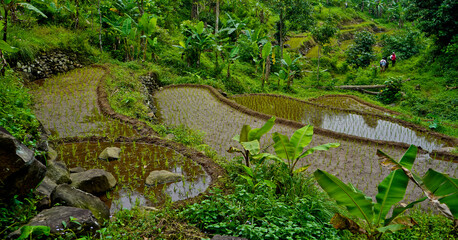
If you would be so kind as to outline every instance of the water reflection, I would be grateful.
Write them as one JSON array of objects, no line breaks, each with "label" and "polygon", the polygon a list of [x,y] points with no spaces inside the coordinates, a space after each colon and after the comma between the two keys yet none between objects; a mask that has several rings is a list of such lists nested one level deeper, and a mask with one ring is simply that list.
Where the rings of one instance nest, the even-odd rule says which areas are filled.
[{"label": "water reflection", "polygon": [[[238,103],[259,112],[307,124],[311,124],[317,127],[341,133],[377,140],[400,142],[419,146],[428,151],[430,151],[441,148],[444,144],[438,139],[431,136],[426,133],[422,133],[403,126],[398,123],[388,121],[380,119],[373,115],[362,115],[340,110],[326,108],[318,106],[292,99],[266,95],[244,95],[234,97],[234,100]],[[356,104],[352,104],[351,108],[355,108]],[[337,106],[342,107],[340,102]]]}]

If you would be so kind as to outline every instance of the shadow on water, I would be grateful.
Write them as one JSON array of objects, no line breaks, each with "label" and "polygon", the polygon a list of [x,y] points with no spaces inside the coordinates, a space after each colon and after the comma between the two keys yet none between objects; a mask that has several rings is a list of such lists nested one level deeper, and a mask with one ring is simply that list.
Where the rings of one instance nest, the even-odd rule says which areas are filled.
[{"label": "shadow on water", "polygon": [[[439,149],[445,144],[440,140],[426,133],[421,133],[396,123],[380,119],[372,115],[362,115],[313,105],[292,99],[282,98],[266,95],[241,95],[233,98],[237,103],[254,110],[267,114],[287,119],[305,124],[311,124],[317,127],[341,133],[377,140],[400,142],[419,146],[428,151]],[[345,105],[341,98],[335,98],[335,106]],[[331,104],[332,99],[327,99],[327,105]],[[350,109],[356,106],[354,104]]]},{"label": "shadow on water", "polygon": [[[169,200],[176,201],[185,199],[197,196],[199,193],[204,192],[211,182],[211,177],[204,171],[200,165],[169,148],[143,143],[79,142],[81,143],[68,143],[57,146],[59,157],[65,161],[69,168],[76,167],[82,167],[86,169],[103,169],[113,174],[118,183],[114,190],[101,197],[110,208],[110,212],[113,213],[121,209],[129,209],[136,205],[145,206],[157,206]],[[174,183],[158,184],[154,186],[149,186],[144,183],[150,172],[155,170],[165,170],[183,175],[182,180]],[[120,160],[108,161],[98,159],[98,155],[107,147],[121,147]]]}]

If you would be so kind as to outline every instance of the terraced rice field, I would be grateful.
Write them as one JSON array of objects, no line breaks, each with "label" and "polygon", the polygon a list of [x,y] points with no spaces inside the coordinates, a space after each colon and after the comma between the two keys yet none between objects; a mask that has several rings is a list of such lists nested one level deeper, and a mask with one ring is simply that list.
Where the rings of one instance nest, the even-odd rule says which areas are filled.
[{"label": "terraced rice field", "polygon": [[[184,87],[176,86],[165,88],[154,95],[159,112],[158,116],[166,124],[178,125],[182,124],[206,133],[205,142],[218,151],[218,153],[230,159],[237,155],[225,152],[231,146],[241,147],[231,138],[238,133],[245,123],[253,127],[261,127],[265,121],[242,112],[223,102],[212,93],[209,89],[200,87]],[[358,140],[346,139],[348,140],[336,139],[330,136],[315,134],[310,147],[330,142],[341,142],[341,147],[324,152],[316,152],[301,160],[299,167],[310,164],[309,172],[319,168],[334,174],[345,182],[349,182],[361,189],[370,196],[374,197],[377,192],[377,184],[390,172],[380,166],[375,151],[379,149],[398,159],[407,150],[393,147],[381,146],[369,141],[365,142]],[[456,163],[431,159],[428,155],[418,154],[413,170],[422,175],[430,168],[447,173],[454,177],[458,175]],[[271,140],[273,131],[291,136],[296,129],[290,126],[277,123],[270,132],[261,139],[261,146],[268,146],[274,142]],[[407,200],[417,199],[422,193],[409,184]],[[268,151],[273,152],[272,147]]]},{"label": "terraced rice field", "polygon": [[38,119],[43,123],[44,127],[50,130],[55,136],[60,138],[67,137],[90,136],[104,136],[112,138],[120,136],[133,136],[137,135],[134,129],[130,125],[124,124],[116,120],[110,119],[102,115],[97,105],[97,88],[98,84],[104,75],[104,70],[99,68],[85,68],[80,69],[48,79],[39,81],[32,87],[32,96],[34,96],[35,106],[35,113]]},{"label": "terraced rice field", "polygon": [[[233,99],[238,103],[253,110],[276,116],[305,124],[311,124],[311,125],[336,132],[377,140],[398,142],[416,145],[428,151],[439,149],[446,144],[427,133],[423,133],[413,130],[398,123],[380,119],[373,114],[381,115],[381,111],[355,101],[354,99],[341,97],[327,98],[322,98],[318,100],[326,106],[320,106],[306,102],[293,99],[270,95],[256,94],[258,95],[246,95],[234,96]],[[350,110],[363,112],[361,115]],[[341,110],[345,109],[350,111]]]},{"label": "terraced rice field", "polygon": [[[80,137],[102,137],[110,139],[110,141],[64,143],[55,147],[59,154],[58,160],[63,161],[70,167],[82,167],[86,169],[103,169],[113,174],[119,183],[112,192],[108,192],[104,199],[107,205],[111,206],[111,213],[123,208],[130,208],[136,204],[151,206],[163,203],[168,199],[176,201],[193,197],[206,190],[210,184],[211,178],[200,165],[170,148],[143,143],[127,142],[117,142],[113,140],[119,137],[141,137],[131,125],[102,115],[97,103],[98,99],[97,87],[105,74],[104,70],[100,68],[86,68],[77,70],[35,83],[32,87],[32,92],[35,102],[35,113],[46,129],[50,129],[54,138]],[[152,186],[145,186],[145,180],[152,170],[166,170],[184,175],[182,181]],[[98,154],[102,152],[105,147],[119,146],[122,150],[120,160],[110,162],[98,159]]]}]

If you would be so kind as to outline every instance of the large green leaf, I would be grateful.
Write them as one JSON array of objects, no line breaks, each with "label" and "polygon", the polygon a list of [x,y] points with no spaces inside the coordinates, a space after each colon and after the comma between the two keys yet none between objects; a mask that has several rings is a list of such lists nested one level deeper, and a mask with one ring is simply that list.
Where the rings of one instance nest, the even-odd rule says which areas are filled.
[{"label": "large green leaf", "polygon": [[267,58],[267,56],[268,58],[271,52],[272,45],[271,42],[268,42],[263,46],[262,51],[262,57],[265,61]]},{"label": "large green leaf", "polygon": [[295,148],[290,142],[288,136],[283,135],[277,132],[273,133],[274,147],[276,153],[278,157],[282,158],[288,161],[288,165],[294,159],[295,153]]},{"label": "large green leaf", "polygon": [[398,207],[394,209],[391,217],[387,219],[385,219],[385,221],[384,225],[386,226],[388,225],[401,214],[407,210],[413,207],[418,203],[422,202],[427,199],[427,196],[416,201],[409,203],[407,206],[403,207]]},{"label": "large green leaf", "polygon": [[376,197],[377,202],[374,207],[374,211],[376,216],[375,222],[377,226],[381,221],[385,219],[387,214],[393,205],[401,201],[404,197],[409,180],[409,178],[402,169],[398,169],[391,172],[378,186],[378,193]]},{"label": "large green leaf", "polygon": [[318,183],[329,196],[336,200],[337,204],[346,207],[350,214],[365,220],[370,226],[374,215],[373,208],[373,202],[367,199],[364,194],[355,192],[351,188],[336,177],[324,171],[318,169],[313,173]]},{"label": "large green leaf", "polygon": [[132,29],[132,20],[130,18],[126,18],[123,22],[123,24],[121,30],[121,31],[124,36],[125,37],[129,36]]},{"label": "large green leaf", "polygon": [[380,150],[377,150],[377,155],[379,156],[381,164],[390,167],[392,171],[393,170],[399,169],[403,169],[407,175],[410,171],[412,167],[415,160],[418,149],[415,145],[411,145],[407,151],[404,154],[400,161],[401,162],[398,162],[388,155]]},{"label": "large green leaf", "polygon": [[256,155],[260,153],[260,144],[258,140],[254,140],[252,141],[244,142],[240,142],[241,145],[253,155]]},{"label": "large green leaf", "polygon": [[272,116],[261,128],[257,128],[253,129],[248,132],[248,139],[249,141],[253,140],[257,140],[259,141],[262,136],[271,130],[275,123],[275,116]]},{"label": "large green leaf", "polygon": [[32,239],[32,237],[36,237],[35,238],[42,236],[49,236],[50,234],[50,227],[46,226],[26,226],[28,225],[21,227],[20,231],[21,233],[21,235],[16,239],[21,240]]},{"label": "large green leaf", "polygon": [[331,148],[335,148],[340,146],[340,143],[329,143],[325,144],[311,148],[306,151],[297,157],[300,158],[301,158],[311,154],[315,151],[319,150],[320,151],[326,151],[330,149]]},{"label": "large green leaf", "polygon": [[412,145],[411,145],[407,151],[404,154],[401,159],[399,163],[404,167],[408,169],[409,170],[411,170],[414,162],[415,161],[418,149],[416,146]]},{"label": "large green leaf", "polygon": [[3,52],[7,52],[14,53],[16,52],[20,49],[11,46],[6,42],[2,40],[0,40],[0,50],[5,51]]},{"label": "large green leaf", "polygon": [[248,135],[251,129],[252,128],[248,125],[243,125],[240,136],[239,138],[240,142],[245,142],[249,141]]},{"label": "large green leaf", "polygon": [[429,169],[423,178],[423,182],[426,188],[438,199],[440,203],[447,205],[454,218],[458,218],[458,179],[452,178],[445,174],[436,171],[432,169]]},{"label": "large green leaf", "polygon": [[199,35],[203,33],[204,29],[204,24],[201,20],[196,26],[196,31],[198,35],[199,33]]},{"label": "large green leaf", "polygon": [[39,14],[45,18],[47,18],[47,16],[41,11],[31,4],[29,3],[24,2],[20,2],[19,4],[18,2],[18,5],[23,7],[27,9],[35,12]]},{"label": "large green leaf", "polygon": [[292,136],[290,141],[292,145],[296,148],[295,153],[297,156],[293,156],[292,159],[294,159],[301,154],[306,146],[309,145],[312,140],[313,134],[313,126],[309,125],[307,125],[295,131]]}]

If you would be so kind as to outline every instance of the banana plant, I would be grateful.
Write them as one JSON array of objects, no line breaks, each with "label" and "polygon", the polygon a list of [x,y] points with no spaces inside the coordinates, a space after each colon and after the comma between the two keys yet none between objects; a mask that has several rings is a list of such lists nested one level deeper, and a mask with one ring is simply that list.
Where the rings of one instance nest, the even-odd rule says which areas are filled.
[{"label": "banana plant", "polygon": [[305,150],[305,148],[311,143],[313,135],[313,126],[308,125],[299,129],[294,132],[290,139],[285,135],[277,132],[273,133],[274,147],[276,155],[268,154],[270,153],[260,154],[254,158],[266,158],[280,161],[287,166],[291,175],[305,171],[309,166],[305,166],[295,170],[295,168],[300,159],[305,157],[311,154],[316,151],[326,151],[332,148],[340,147],[340,143],[329,143],[314,147]]},{"label": "banana plant", "polygon": [[[140,46],[142,46],[143,56],[143,61],[145,61],[146,57],[146,53],[148,45],[149,43],[152,50],[157,44],[157,38],[151,39],[151,35],[153,34],[156,29],[157,25],[157,18],[153,17],[146,13],[144,13],[140,19],[139,21],[138,28],[141,33],[141,37],[139,38],[143,41],[141,41]],[[153,60],[155,59],[155,55],[153,50],[152,55]]]},{"label": "banana plant", "polygon": [[[300,58],[300,57],[297,58],[293,60],[288,54],[284,54],[284,58],[281,61],[283,66],[282,69],[286,74],[287,76],[287,81],[288,87],[291,87],[292,82],[295,75],[298,67],[296,63]],[[278,84],[279,86],[279,81]]]},{"label": "banana plant", "polygon": [[262,136],[271,130],[275,122],[275,116],[267,121],[261,128],[257,128],[251,129],[250,125],[243,125],[240,135],[235,135],[232,139],[238,142],[242,145],[243,149],[244,150],[240,150],[234,147],[230,147],[227,151],[230,153],[235,153],[233,152],[241,153],[244,158],[246,166],[249,167],[250,165],[250,157],[260,154],[260,140]]},{"label": "banana plant", "polygon": [[[409,178],[403,169],[411,171],[417,152],[417,147],[412,145],[405,153],[402,157],[399,162],[388,156],[393,165],[400,166],[392,170],[389,175],[379,184],[375,203],[372,198],[365,195],[350,184],[345,184],[335,176],[319,169],[314,172],[314,176],[321,187],[330,197],[336,200],[337,204],[343,206],[347,209],[349,214],[364,221],[364,230],[355,222],[341,215],[336,215],[331,221],[336,228],[346,228],[350,225],[355,232],[364,233],[371,239],[379,238],[384,232],[394,232],[405,228],[413,221],[400,217],[401,214],[418,203],[424,201],[426,197],[413,202],[404,207],[399,207],[394,209],[392,215],[388,219],[387,215],[393,206],[401,201],[404,197],[409,180]],[[351,224],[343,224],[343,222],[350,222]]]},{"label": "banana plant", "polygon": [[458,219],[458,179],[452,178],[446,174],[441,173],[431,169],[428,170],[422,178],[416,174],[411,172],[411,168],[406,167],[402,164],[397,162],[391,157],[379,150],[378,149],[377,154],[382,165],[388,167],[393,171],[403,171],[406,176],[425,193],[427,197],[442,214],[451,219]]}]

